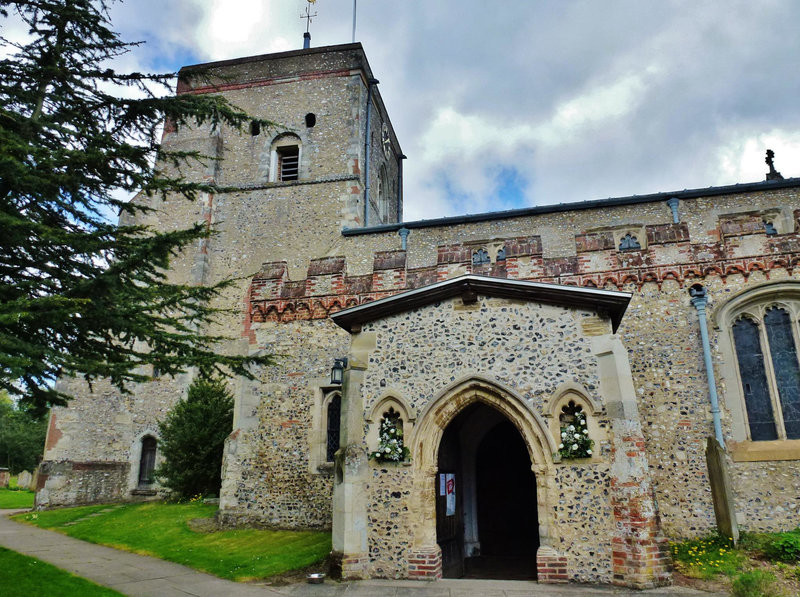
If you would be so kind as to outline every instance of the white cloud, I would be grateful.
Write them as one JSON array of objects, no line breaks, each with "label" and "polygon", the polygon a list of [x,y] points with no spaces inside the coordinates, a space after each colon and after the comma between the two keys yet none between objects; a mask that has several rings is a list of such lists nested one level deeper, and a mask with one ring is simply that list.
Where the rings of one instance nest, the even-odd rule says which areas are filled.
[{"label": "white cloud", "polygon": [[[754,3],[743,0],[712,0],[699,4],[676,0],[654,3],[627,0],[567,3],[460,0],[403,0],[399,2],[359,1],[357,40],[362,41],[407,159],[405,170],[406,218],[431,217],[494,209],[508,172],[520,177],[521,204],[541,204],[764,180],[764,150],[776,150],[776,166],[786,177],[800,174],[800,115],[795,104],[800,92],[800,71],[795,64],[800,48],[793,3],[788,0]],[[300,18],[305,0],[138,0],[111,5],[113,22],[128,40],[145,39],[148,44],[122,59],[120,69],[176,70],[185,63],[224,59],[300,48],[305,24]],[[350,42],[353,0],[318,0],[312,9],[318,13],[311,26],[313,46]]]},{"label": "white cloud", "polygon": [[194,41],[198,50],[206,59],[217,60],[297,49],[302,33],[303,28],[300,16],[300,7],[306,3],[296,0],[191,0],[201,12],[201,18],[193,33]]},{"label": "white cloud", "polygon": [[717,149],[717,178],[710,183],[719,184],[728,184],[732,181],[763,181],[769,169],[765,162],[766,150],[771,148],[775,153],[774,167],[786,177],[798,174],[796,165],[800,163],[800,131],[788,131],[776,129],[760,135],[742,135],[731,140]]},{"label": "white cloud", "polygon": [[[586,134],[586,130],[594,127],[612,124],[636,109],[644,93],[646,85],[642,76],[632,74],[606,85],[598,85],[557,107],[553,116],[550,120],[536,128],[535,136],[538,141],[547,145],[560,145],[581,135]],[[655,72],[655,68],[650,68],[648,72]]]}]

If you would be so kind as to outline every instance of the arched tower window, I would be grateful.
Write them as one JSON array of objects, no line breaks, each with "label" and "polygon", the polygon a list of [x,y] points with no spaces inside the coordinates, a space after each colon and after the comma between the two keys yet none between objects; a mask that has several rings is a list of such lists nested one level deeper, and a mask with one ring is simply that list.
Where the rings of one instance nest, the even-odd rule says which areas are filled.
[{"label": "arched tower window", "polygon": [[141,443],[141,452],[139,466],[139,475],[138,482],[139,486],[151,485],[154,481],[154,474],[157,445],[157,439],[149,435],[142,438]]},{"label": "arched tower window", "polygon": [[276,137],[272,144],[271,151],[269,182],[294,181],[299,180],[300,175],[299,173],[301,154],[301,142],[299,137],[293,134],[286,133]]}]

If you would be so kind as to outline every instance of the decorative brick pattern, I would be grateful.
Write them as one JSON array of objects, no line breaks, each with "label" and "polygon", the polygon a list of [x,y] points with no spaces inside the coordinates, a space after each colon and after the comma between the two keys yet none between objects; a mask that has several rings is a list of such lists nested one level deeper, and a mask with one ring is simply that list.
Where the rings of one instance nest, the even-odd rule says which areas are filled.
[{"label": "decorative brick pattern", "polygon": [[418,550],[409,554],[408,561],[408,578],[414,580],[437,580],[442,578],[442,570],[441,549],[437,546],[427,549]]},{"label": "decorative brick pattern", "polygon": [[603,232],[599,233],[590,233],[575,236],[577,253],[584,252],[604,250],[611,250],[615,249],[614,235],[610,232]]},{"label": "decorative brick pattern", "polygon": [[341,560],[341,572],[342,580],[358,580],[368,578],[368,566],[369,558],[364,554],[358,555],[344,555]]},{"label": "decorative brick pattern", "polygon": [[540,547],[537,554],[537,582],[544,584],[555,584],[566,583],[570,580],[568,572],[567,557],[563,555],[559,555],[554,549],[547,547]]},{"label": "decorative brick pattern", "polygon": [[687,224],[683,223],[673,224],[650,225],[646,226],[647,245],[662,244],[681,242],[689,242],[689,230]]},{"label": "decorative brick pattern", "polygon": [[373,264],[373,271],[391,270],[395,269],[400,270],[405,270],[406,262],[406,251],[400,250],[395,251],[386,251],[376,252]]},{"label": "decorative brick pattern", "polygon": [[344,257],[324,257],[326,258],[312,259],[308,269],[308,276],[314,276],[338,273],[342,273],[345,268],[345,261]]}]

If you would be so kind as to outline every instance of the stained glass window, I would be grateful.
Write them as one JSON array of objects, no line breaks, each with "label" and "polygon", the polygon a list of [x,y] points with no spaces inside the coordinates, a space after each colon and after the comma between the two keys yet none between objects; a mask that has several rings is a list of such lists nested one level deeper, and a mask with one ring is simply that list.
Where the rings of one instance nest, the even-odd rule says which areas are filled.
[{"label": "stained glass window", "polygon": [[763,319],[768,339],[773,370],[782,412],[783,423],[787,439],[800,439],[800,371],[790,317],[786,310],[779,308],[770,308]]},{"label": "stained glass window", "polygon": [[778,438],[766,374],[763,352],[761,348],[758,326],[754,321],[748,318],[741,318],[733,327],[734,339],[750,429],[751,439],[756,440],[772,440]]}]

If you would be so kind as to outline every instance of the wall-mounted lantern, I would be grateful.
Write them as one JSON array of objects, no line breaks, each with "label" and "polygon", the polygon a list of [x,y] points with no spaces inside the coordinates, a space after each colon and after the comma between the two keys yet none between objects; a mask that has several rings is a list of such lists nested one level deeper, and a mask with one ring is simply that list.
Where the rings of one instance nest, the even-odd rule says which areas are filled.
[{"label": "wall-mounted lantern", "polygon": [[343,374],[344,370],[347,366],[347,358],[336,358],[333,366],[330,373],[331,374],[330,379],[332,385],[341,385],[343,381]]}]

